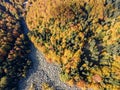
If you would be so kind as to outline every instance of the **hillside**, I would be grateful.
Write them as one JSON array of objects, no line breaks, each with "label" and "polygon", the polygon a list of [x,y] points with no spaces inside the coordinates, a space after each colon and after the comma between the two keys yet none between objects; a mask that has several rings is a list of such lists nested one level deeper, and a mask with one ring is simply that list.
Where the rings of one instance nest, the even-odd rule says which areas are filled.
[{"label": "hillside", "polygon": [[[68,90],[90,89],[99,90],[120,90],[120,28],[120,4],[119,0],[0,0],[0,62],[0,90],[36,90],[59,90],[63,89]],[[21,79],[24,77],[26,79]]]}]

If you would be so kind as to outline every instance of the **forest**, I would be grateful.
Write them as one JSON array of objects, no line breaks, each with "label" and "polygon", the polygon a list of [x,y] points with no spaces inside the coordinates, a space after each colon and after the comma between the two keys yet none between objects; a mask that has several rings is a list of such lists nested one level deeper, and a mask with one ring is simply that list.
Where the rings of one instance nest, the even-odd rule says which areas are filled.
[{"label": "forest", "polygon": [[[47,62],[56,64],[56,65],[60,66],[61,71],[59,74],[60,80],[70,86],[75,86],[83,90],[89,88],[93,88],[93,90],[120,90],[120,13],[120,9],[115,7],[115,0],[111,0],[111,2],[107,2],[107,0],[27,0],[29,1],[23,0],[0,0],[0,60],[0,90],[18,90],[16,85],[21,77],[25,77],[28,70],[32,64],[32,62],[29,56],[29,53],[32,52],[30,48],[31,43],[41,52],[42,52]],[[23,27],[21,23],[21,19],[24,19],[27,26],[29,30],[27,36],[24,32]],[[23,4],[27,1],[26,5]],[[45,90],[50,90],[48,89],[42,89]]]}]

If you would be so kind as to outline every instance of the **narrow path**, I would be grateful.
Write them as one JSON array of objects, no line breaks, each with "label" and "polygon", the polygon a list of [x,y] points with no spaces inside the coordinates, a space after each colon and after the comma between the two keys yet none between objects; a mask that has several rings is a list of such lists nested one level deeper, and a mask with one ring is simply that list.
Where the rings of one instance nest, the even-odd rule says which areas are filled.
[{"label": "narrow path", "polygon": [[47,62],[46,61],[42,54],[37,50],[36,50],[34,46],[32,44],[31,48],[32,52],[31,52],[30,56],[32,59],[33,63],[33,67],[30,68],[32,69],[30,69],[26,78],[21,80],[20,82],[19,89],[20,90],[28,90],[28,88],[29,88],[31,84],[35,84],[37,89],[37,90],[41,90],[41,85],[43,82],[47,82],[51,85],[54,86],[56,90],[81,90],[76,88],[77,87],[71,87],[65,84],[59,80],[59,76],[60,70],[59,66],[57,66],[53,64],[51,64]]},{"label": "narrow path", "polygon": [[[36,90],[41,90],[41,84],[45,82],[49,83],[51,86],[55,87],[56,90],[81,90],[75,87],[71,87],[67,85],[61,81],[60,82],[59,75],[60,71],[60,67],[51,63],[51,64],[47,62],[46,61],[44,57],[41,53],[41,52],[36,49],[32,43],[31,47],[31,51],[30,56],[32,60],[33,64],[31,68],[28,72],[27,77],[20,80],[19,85],[19,90],[28,90],[28,88],[32,85],[30,84],[35,84],[36,88]],[[28,32],[27,26],[23,18],[21,22],[23,26],[24,33],[27,34]]]}]

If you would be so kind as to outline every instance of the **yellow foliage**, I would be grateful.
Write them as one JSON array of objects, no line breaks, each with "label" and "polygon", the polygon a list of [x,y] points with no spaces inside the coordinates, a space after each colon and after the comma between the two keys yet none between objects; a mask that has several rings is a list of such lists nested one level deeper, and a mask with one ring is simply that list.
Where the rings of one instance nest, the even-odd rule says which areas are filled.
[{"label": "yellow foliage", "polygon": [[80,88],[82,88],[82,90],[84,90],[86,85],[84,81],[80,81],[76,83],[76,86]]},{"label": "yellow foliage", "polygon": [[67,84],[71,86],[75,85],[74,84],[74,83],[73,79],[69,79],[71,80],[67,81]]},{"label": "yellow foliage", "polygon": [[111,71],[107,66],[102,68],[102,73],[107,76],[111,75],[110,74],[110,70]]},{"label": "yellow foliage", "polygon": [[42,86],[42,90],[56,90],[52,87],[47,83],[43,83]]},{"label": "yellow foliage", "polygon": [[[108,46],[113,44],[119,40],[120,36],[119,32],[118,31],[120,24],[119,20],[118,20],[120,17],[114,19],[110,18],[108,14],[106,14],[107,10],[111,12],[116,10],[115,9],[109,10],[109,8],[113,8],[113,4],[109,4],[105,5],[105,0],[36,0],[35,2],[30,0],[32,4],[28,9],[28,11],[26,17],[26,22],[31,32],[37,30],[39,35],[44,35],[39,39],[42,41],[38,42],[34,42],[36,41],[32,39],[32,36],[30,37],[32,41],[38,49],[44,53],[48,61],[56,63],[61,65],[62,72],[67,73],[62,75],[63,78],[65,82],[67,77],[68,80],[68,75],[71,75],[69,80],[66,82],[70,85],[76,84],[79,88],[82,85],[83,88],[90,87],[96,90],[100,88],[105,88],[105,86],[100,86],[100,84],[97,84],[102,82],[103,77],[107,76],[110,77],[110,73],[115,71],[115,69],[118,73],[119,69],[118,67],[120,64],[117,62],[111,62],[107,59],[113,59],[117,61],[119,61],[119,56],[114,56],[113,58],[113,53],[110,57],[110,54],[106,49]],[[101,79],[101,82],[100,81],[94,82],[94,79],[93,81],[91,77],[95,75],[100,75],[97,79]],[[90,83],[84,83],[84,75],[88,81],[89,82],[90,80]],[[51,33],[46,33],[44,29],[49,29]],[[84,52],[89,54],[85,56],[84,57]],[[80,79],[75,79],[78,75]],[[52,34],[49,37],[48,34]],[[95,43],[91,41],[95,40]],[[106,60],[103,63],[102,60]],[[101,63],[105,65],[102,66]],[[106,66],[108,65],[111,66],[111,67]],[[81,68],[81,72],[79,71]],[[118,76],[115,78],[119,78]],[[82,81],[83,79],[83,82],[79,82]],[[45,39],[48,38],[48,40]]]},{"label": "yellow foliage", "polygon": [[7,77],[5,76],[1,78],[0,81],[0,88],[2,88],[6,87],[7,83]]}]

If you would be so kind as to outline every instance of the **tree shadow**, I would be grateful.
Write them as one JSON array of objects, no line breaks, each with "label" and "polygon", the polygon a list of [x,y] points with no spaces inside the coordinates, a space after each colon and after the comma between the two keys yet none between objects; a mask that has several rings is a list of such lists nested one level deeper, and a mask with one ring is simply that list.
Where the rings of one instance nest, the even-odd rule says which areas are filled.
[{"label": "tree shadow", "polygon": [[86,44],[82,49],[83,52],[81,56],[80,57],[81,61],[79,62],[78,67],[79,74],[81,77],[81,79],[87,82],[87,77],[89,76],[90,72],[91,71],[82,66],[85,64],[86,64],[88,68],[92,68],[99,67],[99,69],[101,65],[100,64],[101,58],[102,60],[102,55],[100,55],[100,54],[104,48],[104,47],[100,45],[101,41],[101,40],[93,38],[95,39],[95,43],[96,43],[94,48],[93,46],[93,51],[90,50],[90,43],[91,43],[93,42],[88,43],[87,41]]},{"label": "tree shadow", "polygon": [[[39,58],[38,55],[37,57],[38,51],[32,42],[30,42],[30,47],[31,51],[29,55],[30,60],[31,58],[32,63],[30,68],[29,69],[25,78],[21,78],[20,82],[19,83],[19,89],[21,90],[21,87],[23,87],[22,90],[25,90],[27,85],[28,85],[27,82],[28,84],[27,80],[35,73],[37,73],[38,70],[42,72],[39,73],[42,73],[43,76],[40,77],[44,77],[42,78],[46,77],[46,80],[44,81],[40,81],[44,83],[45,82],[46,82],[55,88],[55,90],[63,90],[62,87],[58,86],[56,86],[54,81],[52,80],[51,79],[45,71],[41,68],[39,68],[43,66],[41,66],[42,62],[41,64],[40,59],[44,59],[45,61],[44,55],[43,57],[42,53],[39,52],[40,56],[39,54]],[[27,36],[27,35],[29,31],[29,30],[25,22],[24,18],[21,17],[21,22],[20,20],[22,28],[24,34]],[[36,84],[37,81],[34,81],[31,83]],[[37,89],[37,84],[36,87]],[[40,87],[39,85],[38,87]]]}]

